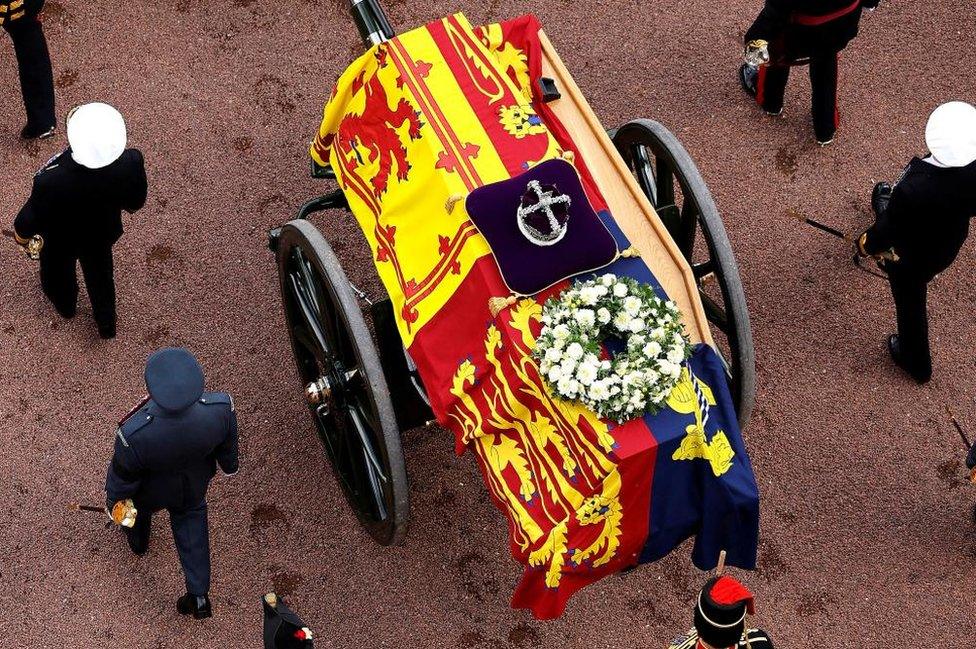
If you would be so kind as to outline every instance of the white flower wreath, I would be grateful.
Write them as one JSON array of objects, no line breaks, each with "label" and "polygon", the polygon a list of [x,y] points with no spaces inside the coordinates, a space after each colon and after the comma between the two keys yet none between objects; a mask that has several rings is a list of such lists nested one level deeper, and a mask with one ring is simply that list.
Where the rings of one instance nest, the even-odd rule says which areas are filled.
[{"label": "white flower wreath", "polygon": [[[679,310],[674,302],[660,299],[652,287],[631,278],[605,274],[585,282],[578,282],[558,296],[545,301],[541,321],[543,326],[532,353],[550,389],[561,398],[582,402],[602,417],[621,422],[629,420],[648,412],[658,412],[680,376],[682,364],[690,356],[691,346],[683,331]],[[603,339],[616,336],[625,342],[625,349],[609,359],[600,359]]]}]

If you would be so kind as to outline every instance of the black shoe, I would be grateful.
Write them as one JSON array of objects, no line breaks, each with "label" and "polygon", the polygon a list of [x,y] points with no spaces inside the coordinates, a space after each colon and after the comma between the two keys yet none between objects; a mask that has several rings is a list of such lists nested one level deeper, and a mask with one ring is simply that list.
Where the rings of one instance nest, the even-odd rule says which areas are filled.
[{"label": "black shoe", "polygon": [[177,610],[182,615],[192,615],[196,619],[203,619],[212,617],[212,610],[210,601],[208,595],[196,596],[188,593],[178,599],[177,604]]},{"label": "black shoe", "polygon": [[129,546],[133,553],[138,556],[142,556],[146,554],[148,550],[149,539],[148,535],[143,535],[134,528],[123,528]]},{"label": "black shoe", "polygon": [[116,334],[116,325],[114,324],[104,326],[98,326],[98,331],[100,338],[105,339],[111,339],[115,338]]},{"label": "black shoe", "polygon": [[888,338],[887,344],[890,355],[896,364],[913,378],[918,384],[926,384],[931,378],[931,370],[925,371],[920,371],[909,366],[905,360],[900,347],[899,336],[896,334],[891,334]]},{"label": "black shoe", "polygon": [[756,97],[757,93],[757,81],[759,72],[757,67],[744,63],[739,67],[738,77],[743,90],[752,97]]},{"label": "black shoe", "polygon": [[62,308],[56,305],[55,304],[55,309],[63,318],[67,319],[71,319],[75,317],[76,313],[76,306],[71,306],[66,308]]},{"label": "black shoe", "polygon": [[21,138],[25,140],[42,140],[52,137],[56,131],[56,125],[54,125],[43,127],[36,127],[28,124],[21,130]]}]

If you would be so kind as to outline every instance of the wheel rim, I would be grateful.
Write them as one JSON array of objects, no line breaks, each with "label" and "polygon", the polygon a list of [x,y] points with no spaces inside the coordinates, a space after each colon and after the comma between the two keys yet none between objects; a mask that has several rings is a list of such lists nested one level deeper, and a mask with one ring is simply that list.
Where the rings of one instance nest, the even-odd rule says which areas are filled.
[{"label": "wheel rim", "polygon": [[725,366],[740,424],[744,427],[749,419],[754,398],[754,354],[745,303],[737,268],[721,221],[710,195],[696,167],[675,137],[662,126],[649,120],[639,120],[624,125],[612,135],[615,146],[691,267],[698,293],[719,354]]},{"label": "wheel rim", "polygon": [[375,539],[384,544],[399,540],[405,521],[405,489],[398,489],[401,475],[405,479],[397,436],[395,452],[391,452],[389,422],[385,427],[378,399],[389,399],[384,388],[377,390],[369,367],[379,365],[363,362],[364,346],[373,342],[358,340],[349,319],[360,313],[351,314],[337,291],[348,282],[337,266],[327,273],[325,267],[331,266],[308,240],[309,233],[283,229],[278,251],[282,298],[297,368],[305,393],[305,401],[336,478],[346,498],[362,524]]}]

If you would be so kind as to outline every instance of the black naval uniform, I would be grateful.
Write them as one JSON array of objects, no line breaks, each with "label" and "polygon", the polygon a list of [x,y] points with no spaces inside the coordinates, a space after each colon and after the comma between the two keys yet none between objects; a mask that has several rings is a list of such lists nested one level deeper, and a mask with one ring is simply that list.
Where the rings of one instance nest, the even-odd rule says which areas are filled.
[{"label": "black naval uniform", "polygon": [[745,41],[762,40],[769,42],[770,62],[760,68],[755,90],[757,103],[768,113],[777,114],[783,109],[784,96],[791,66],[808,63],[812,89],[812,109],[815,135],[818,141],[827,142],[832,139],[839,123],[837,104],[838,55],[857,34],[862,8],[875,8],[881,0],[766,0],[764,8],[745,35]]},{"label": "black naval uniform", "polygon": [[895,360],[919,382],[927,382],[931,377],[932,370],[928,336],[926,301],[928,283],[954,261],[968,235],[970,219],[976,215],[976,161],[964,167],[939,167],[917,157],[909,162],[900,179],[887,195],[881,184],[876,190],[873,202],[876,213],[876,223],[865,232],[864,251],[873,255],[893,248],[900,260],[884,262],[896,307],[898,334],[892,350]]},{"label": "black naval uniform", "polygon": [[72,159],[70,148],[51,160],[35,176],[31,195],[16,218],[14,231],[25,240],[37,234],[45,240],[40,255],[40,277],[43,290],[60,314],[68,319],[75,315],[78,291],[76,264],[80,262],[99,333],[104,337],[114,337],[116,328],[116,302],[113,267],[112,247],[123,234],[121,210],[132,213],[143,207],[147,194],[147,182],[142,153],[136,149],[128,149],[110,165],[99,169],[86,168]]},{"label": "black naval uniform", "polygon": [[[148,550],[152,513],[165,509],[169,511],[171,527],[185,578],[188,596],[206,598],[210,585],[210,559],[206,496],[207,488],[218,467],[227,475],[238,471],[238,437],[237,420],[232,399],[227,393],[203,392],[203,376],[195,360],[186,350],[169,348],[155,352],[146,365],[146,382],[150,394],[148,400],[121,423],[116,434],[114,454],[105,480],[108,508],[118,501],[132,498],[137,511],[135,527],[125,530],[131,550],[140,555]],[[197,612],[180,608],[182,613]]]},{"label": "black naval uniform", "polygon": [[45,0],[0,0],[0,24],[12,39],[17,60],[23,99],[27,116],[27,124],[22,134],[26,137],[35,137],[50,130],[56,125],[54,84],[50,57],[42,26],[38,17]]}]

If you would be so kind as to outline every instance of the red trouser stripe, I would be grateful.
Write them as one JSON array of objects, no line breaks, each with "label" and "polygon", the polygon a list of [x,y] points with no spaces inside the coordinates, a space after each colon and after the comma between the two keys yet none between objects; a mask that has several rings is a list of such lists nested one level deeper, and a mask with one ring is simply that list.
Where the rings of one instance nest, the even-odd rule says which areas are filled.
[{"label": "red trouser stripe", "polygon": [[764,65],[759,67],[756,89],[756,102],[762,107],[764,103],[767,71],[767,66]]},{"label": "red trouser stripe", "polygon": [[853,12],[860,6],[861,0],[856,0],[851,4],[829,14],[823,15],[793,14],[792,18],[792,22],[806,26],[819,26],[840,18]]}]

